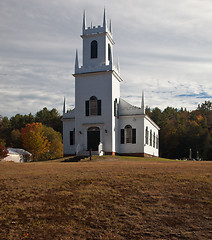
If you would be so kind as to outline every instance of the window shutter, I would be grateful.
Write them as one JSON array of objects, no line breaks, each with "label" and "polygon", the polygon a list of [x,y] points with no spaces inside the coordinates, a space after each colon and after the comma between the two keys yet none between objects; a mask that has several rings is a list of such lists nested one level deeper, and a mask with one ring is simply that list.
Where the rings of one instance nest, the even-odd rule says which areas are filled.
[{"label": "window shutter", "polygon": [[121,129],[121,144],[124,144],[124,129]]},{"label": "window shutter", "polygon": [[135,144],[136,142],[136,129],[132,129],[132,143]]},{"label": "window shutter", "polygon": [[74,145],[74,132],[72,131],[70,131],[70,145]]},{"label": "window shutter", "polygon": [[89,101],[86,101],[85,104],[85,115],[88,116],[89,116]]},{"label": "window shutter", "polygon": [[101,115],[101,100],[98,100],[98,115]]}]

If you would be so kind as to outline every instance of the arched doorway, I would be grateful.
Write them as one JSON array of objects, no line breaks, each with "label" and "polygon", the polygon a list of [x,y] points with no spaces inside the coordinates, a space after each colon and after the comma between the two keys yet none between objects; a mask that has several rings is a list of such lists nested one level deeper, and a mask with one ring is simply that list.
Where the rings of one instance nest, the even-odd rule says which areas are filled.
[{"label": "arched doorway", "polygon": [[98,151],[98,147],[100,142],[100,129],[97,127],[90,127],[87,131],[87,150],[93,149],[91,150],[93,151]]}]

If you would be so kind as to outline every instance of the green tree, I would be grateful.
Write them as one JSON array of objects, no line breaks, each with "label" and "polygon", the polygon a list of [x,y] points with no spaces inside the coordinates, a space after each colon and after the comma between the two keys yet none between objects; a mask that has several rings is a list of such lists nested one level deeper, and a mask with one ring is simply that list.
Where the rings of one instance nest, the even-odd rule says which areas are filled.
[{"label": "green tree", "polygon": [[51,127],[56,131],[62,133],[62,118],[56,109],[54,107],[52,110],[48,110],[46,107],[42,110],[36,113],[35,117],[35,121],[37,122],[41,122],[44,126],[45,125],[49,127]]},{"label": "green tree", "polygon": [[61,133],[57,132],[52,128],[51,127],[43,126],[43,129],[44,135],[47,139],[49,143],[49,149],[47,153],[46,154],[45,158],[48,159],[52,159],[59,158],[63,156],[63,150],[62,137]]},{"label": "green tree", "polygon": [[22,142],[21,131],[17,129],[14,129],[13,131],[12,129],[11,136],[12,147],[17,148],[21,148],[23,147]]},{"label": "green tree", "polygon": [[10,146],[11,144],[11,135],[10,137],[11,131],[11,126],[10,121],[7,117],[3,117],[2,119],[1,117],[0,126],[0,141],[3,145]]}]

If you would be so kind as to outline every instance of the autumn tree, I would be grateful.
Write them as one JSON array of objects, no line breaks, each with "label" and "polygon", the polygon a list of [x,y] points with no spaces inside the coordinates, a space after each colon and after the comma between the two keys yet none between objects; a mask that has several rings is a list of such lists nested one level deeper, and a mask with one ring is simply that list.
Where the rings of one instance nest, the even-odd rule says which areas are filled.
[{"label": "autumn tree", "polygon": [[7,157],[8,153],[8,152],[7,148],[1,145],[0,146],[0,161],[6,157]]},{"label": "autumn tree", "polygon": [[34,123],[30,124],[27,124],[25,128],[22,128],[21,134],[22,134],[23,145],[25,149],[33,154],[33,158],[35,161],[40,160],[45,160],[58,158],[63,156],[63,152],[62,135],[58,132],[57,132],[52,128],[41,124],[43,123]]},{"label": "autumn tree", "polygon": [[23,144],[24,148],[28,151],[33,154],[33,160],[35,161],[42,160],[45,156],[45,155],[49,150],[49,142],[45,136],[44,137],[43,127],[41,123],[32,123],[26,125],[25,128],[22,128],[21,132]]}]

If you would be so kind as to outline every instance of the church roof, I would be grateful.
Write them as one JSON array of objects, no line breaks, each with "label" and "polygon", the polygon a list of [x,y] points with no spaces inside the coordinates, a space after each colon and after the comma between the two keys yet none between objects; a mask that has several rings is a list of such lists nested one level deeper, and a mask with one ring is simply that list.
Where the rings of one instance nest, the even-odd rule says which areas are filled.
[{"label": "church roof", "polygon": [[63,114],[63,119],[74,119],[75,117],[75,107],[74,109]]},{"label": "church roof", "polygon": [[119,105],[119,115],[120,117],[125,116],[135,116],[135,115],[139,116],[139,115],[143,117],[147,120],[159,130],[160,128],[152,119],[145,114],[143,112],[141,108],[136,106],[134,106],[124,100],[125,99],[120,98]]},{"label": "church roof", "polygon": [[120,98],[119,105],[119,114],[120,116],[124,115],[122,116],[127,115],[127,116],[130,115],[142,115],[142,113],[141,108],[140,108],[136,106],[134,106],[124,100],[125,99]]}]

